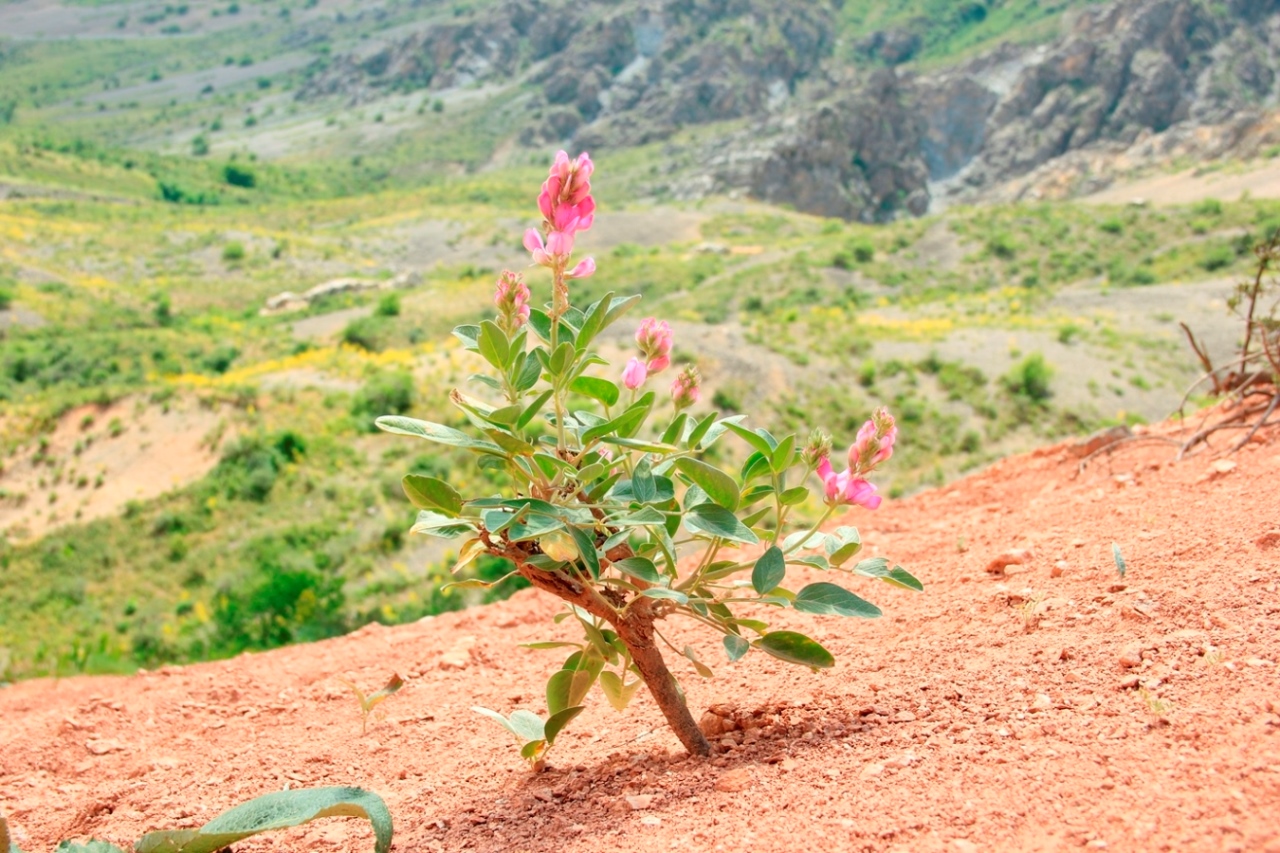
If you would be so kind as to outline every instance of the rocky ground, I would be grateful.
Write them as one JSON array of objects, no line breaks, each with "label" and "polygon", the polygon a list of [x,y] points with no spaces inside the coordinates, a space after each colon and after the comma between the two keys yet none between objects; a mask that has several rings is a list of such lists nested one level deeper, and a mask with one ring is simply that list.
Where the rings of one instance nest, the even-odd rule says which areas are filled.
[{"label": "rocky ground", "polygon": [[[24,682],[0,690],[0,802],[24,850],[46,851],[64,836],[135,840],[148,827],[197,826],[229,806],[259,793],[308,785],[360,784],[384,795],[396,819],[396,850],[541,850],[794,849],[798,827],[811,850],[938,851],[1095,849],[1280,851],[1280,691],[1280,535],[1273,490],[1280,473],[1280,427],[1268,427],[1234,456],[1221,454],[1229,441],[1175,462],[1176,425],[1169,423],[1080,467],[1082,449],[1068,442],[1002,462],[958,482],[854,517],[871,552],[893,556],[923,579],[923,595],[885,588],[858,589],[884,607],[886,618],[868,623],[787,614],[785,624],[811,633],[837,654],[837,668],[817,676],[754,653],[732,666],[721,659],[715,639],[683,625],[670,625],[673,642],[693,644],[718,673],[712,681],[680,670],[690,703],[719,747],[709,761],[685,756],[646,695],[621,716],[596,700],[559,741],[544,772],[529,772],[506,735],[469,708],[542,710],[542,687],[555,655],[516,647],[523,642],[569,638],[568,628],[550,623],[557,604],[528,591],[504,603],[393,628],[374,626],[328,642],[126,677]],[[313,851],[365,849],[372,843],[363,822],[330,821],[237,845],[237,850]],[[397,672],[408,685],[380,707],[362,736],[358,706],[339,676],[373,689]],[[1128,566],[1118,574],[1113,543]]]}]

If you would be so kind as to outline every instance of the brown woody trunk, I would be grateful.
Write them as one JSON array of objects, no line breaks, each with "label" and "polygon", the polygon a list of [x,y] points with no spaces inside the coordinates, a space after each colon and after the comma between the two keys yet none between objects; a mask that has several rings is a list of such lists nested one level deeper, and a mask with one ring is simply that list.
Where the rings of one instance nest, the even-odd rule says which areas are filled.
[{"label": "brown woody trunk", "polygon": [[647,598],[632,602],[625,617],[590,594],[580,582],[561,574],[542,571],[518,562],[518,572],[535,586],[579,607],[609,623],[629,650],[635,665],[651,694],[679,739],[690,754],[704,757],[710,754],[710,745],[694,720],[680,692],[675,678],[667,667],[656,643],[653,612]]}]

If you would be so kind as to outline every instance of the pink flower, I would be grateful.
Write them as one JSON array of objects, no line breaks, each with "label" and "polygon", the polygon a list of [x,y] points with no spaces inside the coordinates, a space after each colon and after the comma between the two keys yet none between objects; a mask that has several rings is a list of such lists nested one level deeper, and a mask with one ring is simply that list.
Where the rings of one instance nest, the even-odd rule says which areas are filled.
[{"label": "pink flower", "polygon": [[567,278],[585,278],[591,276],[596,270],[596,266],[593,258],[588,257],[579,262],[574,268],[565,273]]},{"label": "pink flower", "polygon": [[851,469],[864,473],[868,472],[892,456],[897,434],[897,429],[893,416],[884,408],[880,408],[860,428],[855,441],[849,450],[849,464]]},{"label": "pink flower", "polygon": [[646,380],[648,372],[644,363],[638,359],[633,357],[629,361],[624,369],[622,377],[624,386],[631,390],[635,390],[642,386]]},{"label": "pink flower", "polygon": [[701,378],[698,369],[693,365],[687,365],[674,379],[671,386],[671,393],[673,401],[677,410],[683,409],[696,403],[700,397],[700,386]]},{"label": "pink flower", "polygon": [[823,458],[815,471],[823,481],[827,502],[832,505],[856,504],[871,510],[878,508],[882,501],[874,485],[867,480],[855,477],[851,470],[847,469],[837,474],[832,467],[828,458]]},{"label": "pink flower", "polygon": [[654,373],[660,372],[665,369],[670,365],[670,357],[665,355],[648,361],[647,370]]},{"label": "pink flower", "polygon": [[[575,160],[571,160],[563,150],[557,153],[545,182],[538,197],[538,205],[543,217],[542,229],[528,229],[523,242],[535,263],[559,271],[567,267],[574,245],[576,232],[588,230],[593,224],[596,205],[591,193],[590,179],[595,167],[586,153],[582,154]],[[569,278],[585,278],[595,271],[594,261],[586,258],[565,275]]]},{"label": "pink flower", "polygon": [[651,316],[642,321],[635,334],[636,343],[648,360],[648,370],[655,373],[665,369],[670,363],[669,354],[672,346],[673,334],[667,321],[660,321]]}]

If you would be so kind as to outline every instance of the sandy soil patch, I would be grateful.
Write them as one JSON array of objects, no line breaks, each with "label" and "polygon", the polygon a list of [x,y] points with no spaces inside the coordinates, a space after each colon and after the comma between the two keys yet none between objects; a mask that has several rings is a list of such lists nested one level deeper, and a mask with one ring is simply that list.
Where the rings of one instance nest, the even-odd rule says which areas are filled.
[{"label": "sandy soil patch", "polygon": [[[562,851],[706,849],[794,850],[799,826],[807,848],[820,851],[1123,850],[1280,850],[1280,692],[1280,524],[1264,507],[1280,474],[1280,429],[1273,428],[1226,463],[1203,453],[1176,464],[1165,444],[1132,444],[1080,473],[1070,442],[1007,460],[957,483],[856,516],[869,552],[892,555],[926,583],[923,595],[861,585],[887,616],[868,622],[785,614],[783,625],[810,632],[837,654],[837,668],[819,676],[753,653],[731,666],[716,652],[714,639],[680,624],[667,626],[675,643],[692,643],[718,673],[713,681],[677,667],[694,710],[724,732],[711,760],[686,758],[646,695],[621,716],[596,699],[560,740],[545,773],[529,773],[505,734],[469,707],[542,709],[542,684],[559,659],[515,644],[572,636],[548,621],[557,603],[529,592],[501,604],[393,628],[373,626],[324,643],[128,677],[32,681],[0,691],[0,803],[26,849],[43,850],[67,836],[133,840],[148,826],[196,826],[239,800],[287,786],[357,784],[380,792],[393,810],[397,850]],[[363,850],[372,846],[366,825],[328,822],[237,846],[237,850]],[[337,675],[373,688],[395,671],[408,686],[381,706],[363,737],[357,706]],[[1034,555],[1003,578],[983,571],[994,556],[1018,546]],[[1122,548],[1129,574],[1117,576],[1111,543]]]},{"label": "sandy soil patch", "polygon": [[35,539],[62,525],[92,520],[118,513],[130,500],[148,500],[202,478],[218,460],[216,443],[225,420],[219,411],[207,409],[192,401],[172,400],[168,407],[140,404],[134,398],[127,398],[105,407],[86,406],[73,409],[62,417],[53,433],[44,437],[48,444],[42,452],[35,442],[4,461],[0,484],[6,496],[0,500],[0,531],[12,541]]}]

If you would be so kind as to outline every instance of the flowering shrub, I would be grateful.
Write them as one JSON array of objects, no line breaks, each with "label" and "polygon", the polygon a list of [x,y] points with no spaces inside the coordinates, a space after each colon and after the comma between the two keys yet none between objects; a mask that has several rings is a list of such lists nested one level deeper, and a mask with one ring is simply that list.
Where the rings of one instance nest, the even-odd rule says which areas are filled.
[{"label": "flowering shrub", "polygon": [[[551,302],[538,309],[521,275],[503,272],[496,288],[496,319],[454,329],[463,346],[487,362],[489,370],[472,378],[491,392],[487,401],[453,391],[450,398],[472,425],[470,432],[404,417],[379,417],[381,429],[471,451],[481,468],[503,472],[512,484],[509,494],[464,497],[444,480],[412,474],[404,478],[405,493],[421,511],[414,532],[461,540],[455,573],[484,553],[504,558],[534,586],[562,599],[585,636],[546,684],[547,719],[521,709],[508,716],[478,708],[520,738],[525,758],[538,762],[595,686],[621,711],[644,683],[688,752],[705,756],[710,751],[659,648],[659,621],[678,615],[721,634],[724,652],[731,663],[756,650],[815,670],[832,666],[835,659],[819,643],[795,631],[773,630],[757,615],[769,607],[864,618],[880,616],[879,608],[835,583],[818,582],[793,591],[784,587],[788,565],[840,571],[919,590],[917,579],[880,557],[853,562],[862,544],[852,526],[820,534],[821,524],[849,504],[873,510],[882,502],[868,476],[893,453],[897,432],[892,416],[880,409],[860,430],[841,473],[831,465],[832,438],[816,429],[806,442],[744,426],[745,416],[694,415],[702,383],[696,366],[683,366],[663,391],[658,377],[671,366],[672,330],[666,322],[647,317],[634,336],[640,355],[629,360],[616,383],[597,374],[608,364],[590,348],[600,334],[635,306],[640,297],[605,297],[583,308],[571,304],[570,281],[595,272],[593,259],[571,262],[576,235],[591,228],[595,209],[590,180],[594,166],[585,154],[574,160],[559,152],[538,200],[544,223],[525,234],[524,245],[551,274]],[[739,470],[728,470],[703,460],[704,451],[726,435],[744,442],[748,455]],[[787,535],[793,512],[810,496],[808,481],[816,473],[826,511],[815,522]],[[699,674],[710,678],[712,670],[687,647],[681,652]]]}]

